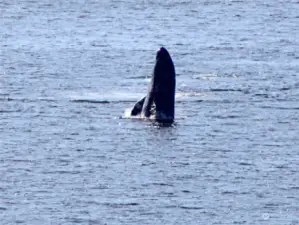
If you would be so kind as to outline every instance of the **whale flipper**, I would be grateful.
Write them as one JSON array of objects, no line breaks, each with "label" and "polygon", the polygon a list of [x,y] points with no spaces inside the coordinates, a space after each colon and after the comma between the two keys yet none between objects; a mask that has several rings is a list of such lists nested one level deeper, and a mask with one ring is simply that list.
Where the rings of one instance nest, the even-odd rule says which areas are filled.
[{"label": "whale flipper", "polygon": [[[147,96],[144,97],[137,102],[135,104],[131,111],[130,115],[133,116],[141,115],[143,108],[145,104],[144,103],[146,99]],[[150,116],[155,114],[156,111],[155,110],[156,108],[154,103],[150,104],[146,103],[147,107],[146,111],[147,111],[146,115],[142,115],[145,117],[150,117]]]},{"label": "whale flipper", "polygon": [[141,114],[141,113],[144,103],[146,96],[144,97],[136,103],[135,104],[131,111],[131,116],[136,116],[140,114]]}]

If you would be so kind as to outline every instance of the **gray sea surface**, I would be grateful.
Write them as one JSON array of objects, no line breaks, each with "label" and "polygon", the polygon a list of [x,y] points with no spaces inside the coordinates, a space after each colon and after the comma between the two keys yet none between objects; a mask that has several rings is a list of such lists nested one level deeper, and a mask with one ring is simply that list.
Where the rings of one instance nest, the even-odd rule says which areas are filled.
[{"label": "gray sea surface", "polygon": [[[0,0],[0,225],[17,224],[35,225],[112,224],[167,224],[190,225],[205,224],[299,225],[299,6],[299,0],[189,0],[156,1],[150,0],[78,0],[74,1],[52,0]],[[175,125],[168,127],[161,127],[150,121],[123,118],[125,111],[145,95],[155,60],[156,51],[162,46],[167,47],[175,64],[177,76]]]}]

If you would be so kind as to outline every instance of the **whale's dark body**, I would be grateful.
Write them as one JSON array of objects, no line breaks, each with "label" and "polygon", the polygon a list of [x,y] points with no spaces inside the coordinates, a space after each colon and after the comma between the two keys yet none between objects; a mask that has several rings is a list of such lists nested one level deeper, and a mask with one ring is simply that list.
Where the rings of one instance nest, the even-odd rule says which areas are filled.
[{"label": "whale's dark body", "polygon": [[176,83],[175,78],[175,70],[173,62],[170,55],[167,50],[162,46],[158,51],[156,55],[156,61],[148,91],[147,95],[136,103],[131,112],[131,115],[134,116],[140,115],[142,117],[155,119],[158,122],[167,123],[171,123],[174,121],[175,109],[175,87]]}]

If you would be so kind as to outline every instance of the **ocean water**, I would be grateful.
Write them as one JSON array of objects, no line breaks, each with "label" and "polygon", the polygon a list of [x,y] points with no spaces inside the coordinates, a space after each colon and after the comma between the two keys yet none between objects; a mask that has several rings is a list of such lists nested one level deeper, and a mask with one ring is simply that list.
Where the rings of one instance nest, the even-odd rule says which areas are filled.
[{"label": "ocean water", "polygon": [[[0,224],[52,225],[91,224],[232,224],[299,225],[299,129],[299,2],[295,0],[252,0],[151,1],[147,0],[129,1],[104,0],[98,1],[0,0]],[[134,119],[123,119],[124,112],[145,95],[153,66],[157,49],[162,46],[167,47],[175,64],[177,76],[175,125],[168,127],[160,127],[149,121]]]}]

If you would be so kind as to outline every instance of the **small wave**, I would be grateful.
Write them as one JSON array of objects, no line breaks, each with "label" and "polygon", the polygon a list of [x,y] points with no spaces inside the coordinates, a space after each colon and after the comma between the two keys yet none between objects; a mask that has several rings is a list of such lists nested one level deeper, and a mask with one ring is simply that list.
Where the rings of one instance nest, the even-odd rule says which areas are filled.
[{"label": "small wave", "polygon": [[141,79],[146,81],[146,82],[150,81],[151,77],[152,76],[131,76],[126,79]]},{"label": "small wave", "polygon": [[48,98],[38,98],[34,99],[28,98],[16,98],[7,97],[3,98],[0,98],[0,101],[9,101],[24,102],[35,102],[39,101],[50,102],[54,102],[58,101],[56,99]]},{"label": "small wave", "polygon": [[291,90],[293,88],[291,87],[283,87],[278,90],[283,91]]},{"label": "small wave", "polygon": [[237,119],[242,117],[243,116],[235,115],[215,115],[217,116],[212,116],[212,118],[221,119]]},{"label": "small wave", "polygon": [[23,110],[0,110],[1,115],[2,114],[9,113],[21,112]]},{"label": "small wave", "polygon": [[224,88],[211,88],[210,91],[213,92],[243,92],[243,90],[239,89]]},{"label": "small wave", "polygon": [[[95,41],[94,40],[91,44],[91,46],[96,47],[110,47],[106,44],[103,44],[99,42]],[[88,15],[81,15],[81,18],[88,17]]]},{"label": "small wave", "polygon": [[179,208],[183,209],[192,210],[200,210],[205,209],[203,207],[193,206],[180,206]]},{"label": "small wave", "polygon": [[110,103],[110,101],[104,100],[92,100],[80,99],[76,99],[74,100],[70,100],[71,102],[82,103],[93,103],[102,104],[106,104]]},{"label": "small wave", "polygon": [[274,106],[261,106],[260,108],[268,109],[272,109],[285,110],[299,110],[299,107],[288,107]]},{"label": "small wave", "polygon": [[158,186],[168,186],[173,187],[173,185],[171,184],[166,183],[154,182],[155,183],[151,183],[151,185]]},{"label": "small wave", "polygon": [[60,170],[57,170],[53,171],[44,171],[43,174],[78,174],[81,172],[79,171],[74,171]]},{"label": "small wave", "polygon": [[133,202],[131,203],[104,203],[104,205],[105,205],[112,208],[121,208],[129,206],[138,206],[139,204],[140,203]]}]

